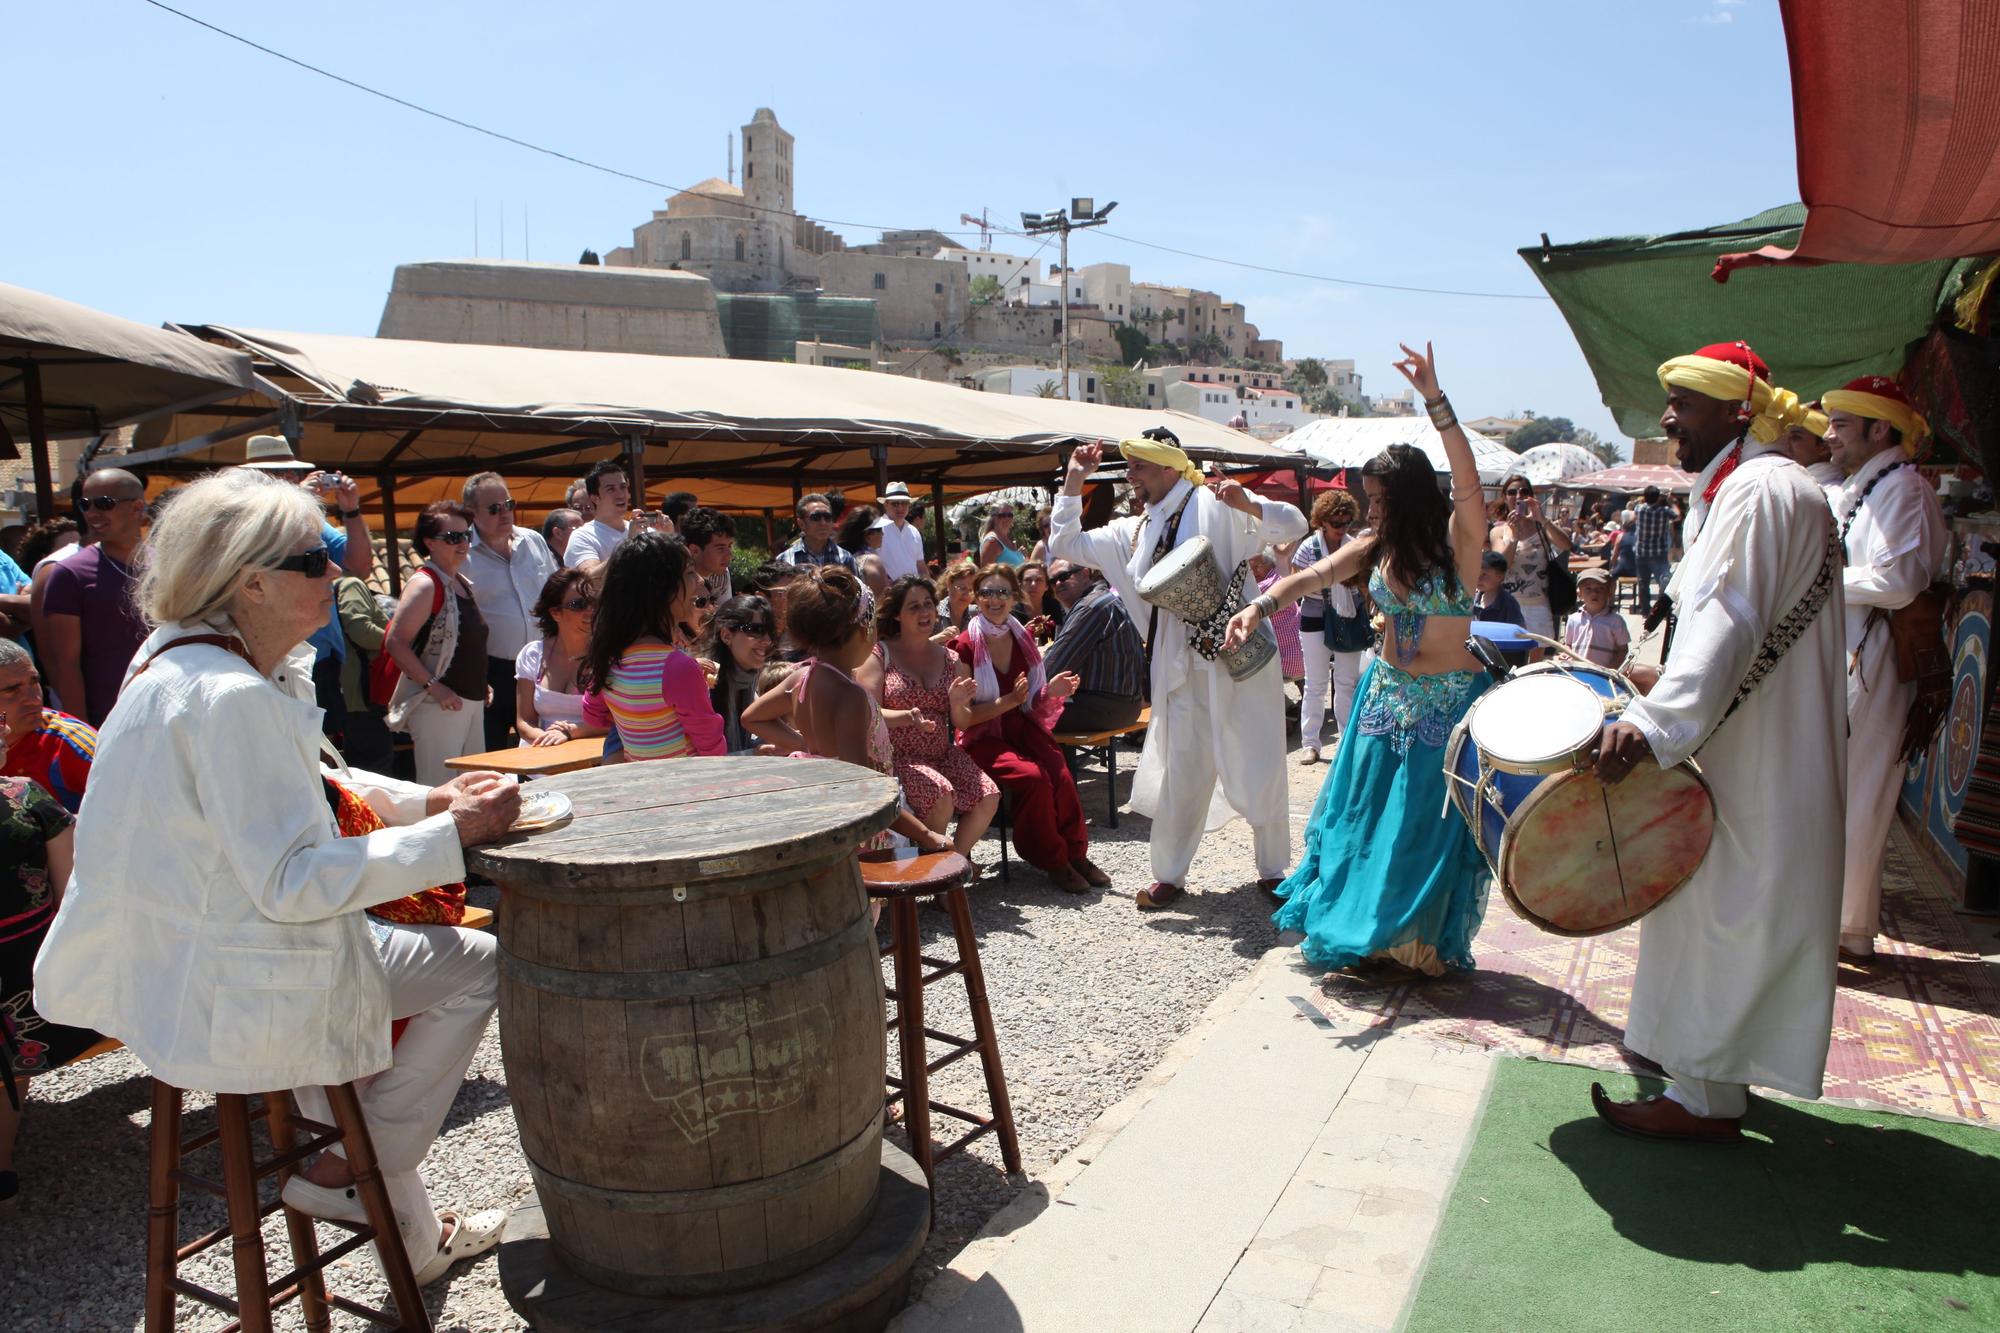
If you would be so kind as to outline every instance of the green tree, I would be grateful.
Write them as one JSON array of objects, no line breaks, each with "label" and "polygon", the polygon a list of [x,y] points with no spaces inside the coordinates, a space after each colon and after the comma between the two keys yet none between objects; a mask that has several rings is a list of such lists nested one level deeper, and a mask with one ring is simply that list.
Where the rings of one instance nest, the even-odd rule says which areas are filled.
[{"label": "green tree", "polygon": [[971,303],[976,307],[994,303],[1000,300],[1005,292],[998,278],[990,274],[984,274],[973,278],[970,284]]},{"label": "green tree", "polygon": [[1305,393],[1324,388],[1328,382],[1324,363],[1317,359],[1308,357],[1300,360],[1294,364],[1291,378],[1297,388]]},{"label": "green tree", "polygon": [[1145,331],[1136,325],[1121,323],[1114,327],[1113,332],[1119,344],[1122,363],[1128,366],[1146,358],[1150,341]]},{"label": "green tree", "polygon": [[1509,435],[1504,442],[1506,447],[1518,454],[1541,444],[1571,440],[1576,435],[1576,428],[1570,419],[1562,417],[1547,417],[1535,416],[1526,424]]},{"label": "green tree", "polygon": [[1102,399],[1109,405],[1128,407],[1143,407],[1145,399],[1145,379],[1143,373],[1129,366],[1117,365],[1096,366]]},{"label": "green tree", "polygon": [[1218,364],[1227,354],[1227,344],[1221,336],[1212,331],[1196,336],[1188,345],[1189,356],[1204,364]]},{"label": "green tree", "polygon": [[1626,460],[1617,442],[1604,440],[1588,429],[1578,429],[1571,438],[1570,442],[1593,453],[1608,467],[1616,465]]}]

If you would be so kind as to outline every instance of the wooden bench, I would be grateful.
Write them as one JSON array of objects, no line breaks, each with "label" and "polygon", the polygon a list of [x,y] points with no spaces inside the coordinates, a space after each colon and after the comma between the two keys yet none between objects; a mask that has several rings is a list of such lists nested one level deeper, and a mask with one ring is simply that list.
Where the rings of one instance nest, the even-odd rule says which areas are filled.
[{"label": "wooden bench", "polygon": [[[122,1049],[124,1044],[116,1037],[104,1037],[66,1063],[65,1067],[76,1064]],[[486,929],[492,926],[496,916],[492,910],[467,904],[460,926],[470,929]]]},{"label": "wooden bench", "polygon": [[1116,783],[1116,750],[1118,737],[1146,731],[1150,722],[1150,706],[1143,706],[1134,722],[1121,727],[1090,733],[1055,732],[1052,739],[1069,754],[1071,770],[1074,774],[1078,760],[1095,756],[1101,758],[1107,766],[1107,825],[1115,829],[1118,825]]}]

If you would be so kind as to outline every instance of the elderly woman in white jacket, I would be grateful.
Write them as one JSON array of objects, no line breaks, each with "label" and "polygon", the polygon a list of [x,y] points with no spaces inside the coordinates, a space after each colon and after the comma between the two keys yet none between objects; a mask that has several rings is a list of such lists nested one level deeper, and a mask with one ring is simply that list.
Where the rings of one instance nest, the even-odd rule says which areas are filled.
[{"label": "elderly woman in white jacket", "polygon": [[[519,812],[518,788],[495,774],[471,774],[434,789],[349,770],[336,773],[388,826],[360,837],[339,837],[322,781],[321,714],[314,702],[308,634],[326,622],[338,567],[327,558],[318,503],[307,492],[250,470],[231,470],[188,485],[156,523],[137,596],[153,630],[104,728],[78,825],[73,878],[36,962],[36,1001],[44,1016],[118,1036],[157,1078],[179,1087],[240,1094],[294,1087],[306,1116],[331,1121],[321,1086],[354,1081],[418,1282],[497,1243],[504,1213],[439,1214],[416,1170],[441,1126],[497,999],[495,942],[484,934],[450,927],[392,925],[365,917],[364,908],[464,878],[463,847],[501,836]],[[365,1220],[343,1159],[329,1152],[287,1185],[286,1201],[317,1217]],[[392,1052],[391,1021],[411,1020]]]}]

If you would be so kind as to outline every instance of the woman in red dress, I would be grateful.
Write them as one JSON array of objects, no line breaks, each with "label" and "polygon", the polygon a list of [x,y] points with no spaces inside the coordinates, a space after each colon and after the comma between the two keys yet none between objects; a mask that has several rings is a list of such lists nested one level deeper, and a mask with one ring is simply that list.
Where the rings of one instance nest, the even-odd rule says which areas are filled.
[{"label": "woman in red dress", "polygon": [[996,780],[1009,799],[1015,841],[1025,860],[1046,872],[1058,888],[1076,894],[1108,885],[1111,879],[1088,859],[1088,834],[1076,788],[1063,755],[1049,728],[1079,684],[1076,674],[1065,672],[1051,680],[1044,677],[1040,651],[1011,611],[1023,592],[1014,568],[995,562],[980,569],[975,585],[976,615],[950,645],[974,683],[969,701],[963,688],[953,692],[953,710],[966,752]]}]

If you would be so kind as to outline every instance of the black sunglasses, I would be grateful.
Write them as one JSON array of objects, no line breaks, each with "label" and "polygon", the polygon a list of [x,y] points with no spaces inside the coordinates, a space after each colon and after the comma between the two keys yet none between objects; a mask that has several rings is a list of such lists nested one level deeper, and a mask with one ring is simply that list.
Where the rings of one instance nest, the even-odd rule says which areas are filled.
[{"label": "black sunglasses", "polygon": [[275,562],[270,568],[281,571],[302,573],[311,580],[325,576],[333,557],[328,547],[323,545],[312,550],[292,555]]},{"label": "black sunglasses", "polygon": [[561,603],[562,608],[574,612],[579,612],[591,609],[597,604],[593,598],[579,596],[567,600]]},{"label": "black sunglasses", "polygon": [[503,512],[513,513],[516,508],[516,501],[511,498],[504,502],[486,504],[485,509],[489,516],[496,516]]},{"label": "black sunglasses", "polygon": [[833,516],[830,511],[810,511],[803,516],[807,522],[830,521]]},{"label": "black sunglasses", "polygon": [[1065,582],[1072,577],[1075,571],[1064,571],[1064,572],[1050,576],[1049,581],[1051,585],[1059,585]]},{"label": "black sunglasses", "polygon": [[429,540],[439,541],[454,546],[468,543],[471,534],[467,531],[444,531],[435,534]]},{"label": "black sunglasses", "polygon": [[716,605],[717,600],[713,595],[704,594],[695,596],[691,605],[697,609],[707,609]]},{"label": "black sunglasses", "polygon": [[1521,488],[1509,488],[1502,493],[1508,498],[1518,497],[1531,497],[1533,494],[1532,490]]},{"label": "black sunglasses", "polygon": [[108,512],[121,504],[136,500],[141,497],[125,497],[100,495],[93,497],[81,497],[79,508],[83,509],[94,509],[100,512]]},{"label": "black sunglasses", "polygon": [[775,638],[775,630],[772,622],[754,622],[743,625],[739,632],[755,637],[768,638]]},{"label": "black sunglasses", "polygon": [[1012,597],[1014,594],[1012,589],[1001,585],[990,585],[977,589],[977,595],[984,598]]}]

